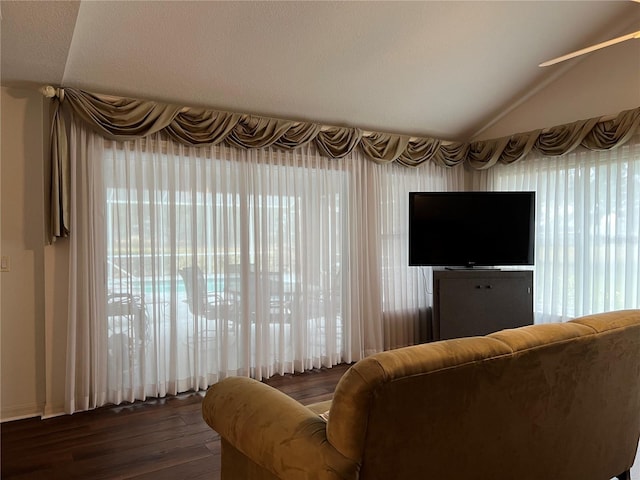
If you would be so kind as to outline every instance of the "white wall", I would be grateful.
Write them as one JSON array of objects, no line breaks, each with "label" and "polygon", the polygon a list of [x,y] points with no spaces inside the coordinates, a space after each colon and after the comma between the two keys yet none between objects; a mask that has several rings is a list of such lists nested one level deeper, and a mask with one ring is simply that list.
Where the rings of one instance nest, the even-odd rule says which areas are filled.
[{"label": "white wall", "polygon": [[489,139],[572,122],[579,120],[617,114],[622,111],[640,107],[640,41],[634,40],[603,49],[586,56],[580,57],[572,63],[560,64],[545,68],[552,69],[549,73],[564,72],[554,82],[540,89],[537,94],[527,99],[479,134],[476,139]]},{"label": "white wall", "polygon": [[2,185],[1,189],[2,255],[10,258],[10,272],[2,272],[1,297],[1,321],[0,332],[1,342],[0,373],[2,385],[1,404],[1,415],[3,419],[30,415],[42,410],[45,398],[44,365],[44,284],[43,171],[43,98],[36,92],[3,89],[1,110],[2,118],[2,142],[1,151]]},{"label": "white wall", "polygon": [[10,258],[10,271],[1,273],[0,296],[0,420],[4,420],[41,415],[54,415],[63,411],[64,393],[65,338],[67,303],[67,247],[64,241],[52,246],[47,245],[45,222],[48,158],[49,102],[38,91],[2,87],[1,91],[0,210],[0,254]]}]

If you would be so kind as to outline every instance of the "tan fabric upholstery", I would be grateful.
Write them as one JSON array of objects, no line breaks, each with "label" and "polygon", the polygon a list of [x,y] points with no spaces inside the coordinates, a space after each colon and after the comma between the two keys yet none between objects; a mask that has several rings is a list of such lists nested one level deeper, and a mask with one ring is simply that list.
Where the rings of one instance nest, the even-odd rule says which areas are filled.
[{"label": "tan fabric upholstery", "polygon": [[562,324],[537,325],[502,331],[488,336],[450,340],[389,351],[366,358],[350,368],[339,382],[331,404],[328,423],[318,416],[330,405],[326,402],[308,408],[267,385],[245,378],[229,378],[211,387],[203,403],[203,418],[223,437],[223,479],[351,479],[578,480],[608,480],[632,467],[640,433],[640,310],[593,315]]}]

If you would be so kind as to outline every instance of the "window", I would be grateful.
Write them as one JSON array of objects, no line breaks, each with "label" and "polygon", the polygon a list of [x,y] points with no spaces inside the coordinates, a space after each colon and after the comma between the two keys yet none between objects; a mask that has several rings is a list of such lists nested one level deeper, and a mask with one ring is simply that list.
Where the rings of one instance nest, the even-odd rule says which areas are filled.
[{"label": "window", "polygon": [[536,216],[535,303],[534,307],[537,321],[555,321],[603,311],[640,307],[639,265],[640,243],[640,136],[635,136],[628,144],[608,152],[594,152],[583,150],[555,158],[533,156],[513,166],[496,166],[489,171],[489,186],[495,190],[535,190],[537,194]]},{"label": "window", "polygon": [[411,170],[397,165],[376,165],[357,150],[340,161],[321,156],[312,145],[291,152],[276,149],[242,150],[223,145],[195,148],[174,143],[157,134],[130,142],[108,142],[80,123],[71,125],[73,200],[71,250],[70,364],[69,411],[83,410],[101,405],[204,388],[228,375],[248,375],[255,378],[360,360],[365,355],[416,342],[418,314],[429,302],[427,287],[419,281],[425,273],[408,267],[406,258],[407,200],[409,190],[456,188],[462,181],[463,168],[446,169],[430,164]]}]

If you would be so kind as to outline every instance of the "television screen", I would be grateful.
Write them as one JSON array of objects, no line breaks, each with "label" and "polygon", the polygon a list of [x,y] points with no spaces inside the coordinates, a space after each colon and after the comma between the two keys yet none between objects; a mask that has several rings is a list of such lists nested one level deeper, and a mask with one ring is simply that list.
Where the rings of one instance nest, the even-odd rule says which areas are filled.
[{"label": "television screen", "polygon": [[409,266],[441,266],[460,267],[534,265],[535,207],[535,192],[410,192],[409,197]]}]

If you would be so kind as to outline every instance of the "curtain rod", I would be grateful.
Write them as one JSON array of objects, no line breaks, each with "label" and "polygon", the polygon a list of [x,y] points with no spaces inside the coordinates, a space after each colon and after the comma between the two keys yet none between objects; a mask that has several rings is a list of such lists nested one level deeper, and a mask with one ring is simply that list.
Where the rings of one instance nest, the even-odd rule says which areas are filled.
[{"label": "curtain rod", "polygon": [[[58,97],[61,102],[64,98],[64,88],[57,88],[50,85],[39,87],[40,94],[48,98]],[[613,114],[600,117],[597,122],[603,122],[615,119],[618,116]],[[362,130],[362,137],[370,137],[383,132],[378,132],[366,130]],[[319,127],[321,131],[326,131],[337,128],[345,128],[323,124]],[[112,95],[100,94],[100,96],[113,100],[116,100],[121,97]],[[185,106],[180,109],[180,113],[185,113],[195,109],[191,107]],[[409,139],[410,142],[433,137],[422,137],[410,136]],[[443,140],[440,140],[441,144],[448,145],[456,143],[465,143],[463,142],[459,142]],[[543,128],[541,133],[546,133],[552,130],[553,127]],[[292,120],[297,124],[308,123],[306,122]],[[251,114],[242,114],[244,118],[251,116]],[[515,133],[507,136],[511,137],[519,133]],[[400,134],[395,134],[393,135],[404,136]],[[256,115],[260,117],[267,118],[267,117]],[[284,119],[276,119],[280,121]]]},{"label": "curtain rod", "polygon": [[[58,88],[50,85],[40,87],[39,90],[42,95],[48,98],[58,97],[61,102],[64,98],[64,88]],[[310,123],[317,123],[315,122],[307,122],[295,120],[289,120],[278,118],[266,117],[262,115],[256,115],[256,117],[269,118],[276,120],[287,121],[291,121],[297,124]],[[367,130],[361,130],[363,137],[370,137],[385,132],[379,132]],[[320,124],[320,131],[326,131],[338,128],[345,128],[332,125]],[[122,97],[105,94],[100,94],[101,97],[111,100],[116,100]],[[185,106],[180,109],[180,113],[186,113],[197,108]],[[410,136],[408,141],[415,141],[427,138],[434,138],[432,137],[424,137]],[[459,142],[444,140],[439,141],[444,145],[464,142]],[[254,115],[250,114],[244,113],[242,116],[246,118]],[[388,134],[390,135],[407,136],[402,134]],[[216,111],[215,109],[211,109],[212,111]]]}]

